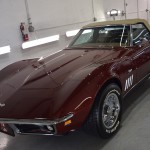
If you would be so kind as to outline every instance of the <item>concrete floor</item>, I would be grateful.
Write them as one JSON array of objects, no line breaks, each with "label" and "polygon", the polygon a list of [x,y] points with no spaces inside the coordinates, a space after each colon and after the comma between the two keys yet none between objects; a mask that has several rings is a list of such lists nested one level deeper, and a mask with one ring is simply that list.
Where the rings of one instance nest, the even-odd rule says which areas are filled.
[{"label": "concrete floor", "polygon": [[150,142],[150,79],[147,81],[133,92],[130,96],[126,97],[124,105],[125,105],[125,113],[124,111],[122,126],[119,132],[112,138],[108,140],[103,140],[93,136],[85,134],[85,133],[81,131],[77,131],[66,136],[57,137],[39,136],[28,136],[18,135],[14,138],[0,133],[0,150],[56,150],[128,150],[135,150],[133,149],[140,150],[149,150]]}]

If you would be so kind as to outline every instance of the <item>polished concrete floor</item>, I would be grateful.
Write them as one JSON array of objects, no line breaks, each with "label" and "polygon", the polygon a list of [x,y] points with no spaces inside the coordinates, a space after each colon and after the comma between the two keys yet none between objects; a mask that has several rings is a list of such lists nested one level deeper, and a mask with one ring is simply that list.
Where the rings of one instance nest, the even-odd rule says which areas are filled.
[{"label": "polished concrete floor", "polygon": [[147,81],[133,92],[130,96],[126,97],[124,105],[125,105],[125,113],[124,111],[122,126],[119,132],[112,138],[108,140],[103,140],[93,136],[85,134],[85,133],[81,131],[77,131],[68,135],[59,137],[39,136],[24,136],[18,135],[14,138],[0,133],[0,150],[149,150],[150,148],[150,79]]}]

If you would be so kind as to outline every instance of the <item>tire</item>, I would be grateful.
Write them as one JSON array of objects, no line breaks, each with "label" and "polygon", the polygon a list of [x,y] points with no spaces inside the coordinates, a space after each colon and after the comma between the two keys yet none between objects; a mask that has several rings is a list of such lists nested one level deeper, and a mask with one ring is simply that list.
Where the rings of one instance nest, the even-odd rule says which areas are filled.
[{"label": "tire", "polygon": [[105,87],[103,91],[98,94],[95,100],[91,113],[90,113],[88,118],[84,125],[84,130],[85,128],[86,132],[98,135],[102,138],[108,138],[113,136],[118,130],[120,126],[122,113],[122,97],[121,90],[118,85],[117,85],[113,83]]}]

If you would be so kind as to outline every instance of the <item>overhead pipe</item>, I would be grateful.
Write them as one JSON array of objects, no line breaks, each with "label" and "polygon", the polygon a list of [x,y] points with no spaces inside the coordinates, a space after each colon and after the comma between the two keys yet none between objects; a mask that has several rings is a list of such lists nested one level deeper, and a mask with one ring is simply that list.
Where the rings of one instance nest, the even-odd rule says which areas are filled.
[{"label": "overhead pipe", "polygon": [[28,28],[29,32],[34,32],[34,26],[33,28],[32,23],[30,13],[28,4],[28,0],[25,0],[25,5],[27,14],[27,18],[29,27]]},{"label": "overhead pipe", "polygon": [[148,9],[147,16],[147,20],[149,23],[149,14],[150,10],[149,12],[149,6],[148,8],[149,4],[149,1],[147,0],[147,11]]},{"label": "overhead pipe", "polygon": [[139,1],[137,0],[137,13],[138,19],[140,17],[139,14]]},{"label": "overhead pipe", "polygon": [[124,11],[125,19],[127,19],[126,13],[127,13],[126,9],[127,5],[126,0],[124,0]]},{"label": "overhead pipe", "polygon": [[95,14],[94,4],[94,0],[92,0],[92,5],[93,17],[93,21],[97,21],[97,17],[96,19]]}]

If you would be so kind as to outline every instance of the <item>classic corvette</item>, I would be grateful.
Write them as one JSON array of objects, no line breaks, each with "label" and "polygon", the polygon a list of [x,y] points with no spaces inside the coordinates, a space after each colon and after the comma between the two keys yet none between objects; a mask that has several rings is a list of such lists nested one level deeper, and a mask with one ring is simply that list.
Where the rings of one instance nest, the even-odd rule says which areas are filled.
[{"label": "classic corvette", "polygon": [[110,137],[116,133],[120,127],[124,97],[133,89],[143,81],[149,78],[150,74],[150,27],[146,20],[139,19],[131,19],[127,20],[99,22],[90,24],[82,28],[68,47],[45,58],[30,59],[17,62],[10,65],[0,71],[0,131],[13,136],[17,133],[20,134],[31,134],[54,135],[62,135],[75,130],[83,126],[85,130],[98,135],[103,138],[107,138]]}]

